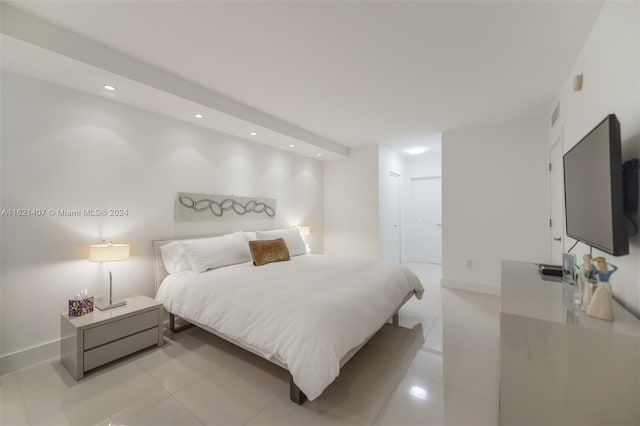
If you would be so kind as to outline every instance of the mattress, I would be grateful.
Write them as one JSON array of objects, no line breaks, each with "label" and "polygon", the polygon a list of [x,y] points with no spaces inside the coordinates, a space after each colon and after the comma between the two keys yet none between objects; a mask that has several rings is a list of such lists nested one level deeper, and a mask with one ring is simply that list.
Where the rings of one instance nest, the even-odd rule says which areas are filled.
[{"label": "mattress", "polygon": [[156,297],[168,311],[202,326],[263,357],[287,368],[296,384],[310,400],[317,398],[338,375],[342,358],[365,341],[380,328],[411,293],[421,299],[423,288],[418,278],[404,266],[377,262],[308,254],[294,257],[290,261],[273,263],[258,267],[249,262],[200,273],[190,271],[170,275],[163,280]]}]

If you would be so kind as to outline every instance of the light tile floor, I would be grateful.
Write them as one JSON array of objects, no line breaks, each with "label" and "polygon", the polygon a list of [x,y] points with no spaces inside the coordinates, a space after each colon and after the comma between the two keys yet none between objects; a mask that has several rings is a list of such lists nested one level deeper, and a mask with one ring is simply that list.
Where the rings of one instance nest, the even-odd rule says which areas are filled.
[{"label": "light tile floor", "polygon": [[499,302],[498,297],[440,288],[441,268],[437,265],[410,263],[409,267],[419,276],[426,290],[422,300],[412,299],[400,311],[400,327],[386,326],[344,367],[336,381],[316,400],[299,407],[288,400],[288,375],[286,371],[201,330],[194,328],[174,336],[167,335],[168,341],[162,348],[151,348],[95,371],[79,382],[74,381],[57,360],[2,377],[0,388],[0,425],[177,425],[323,426],[496,425],[498,417],[499,351]]}]

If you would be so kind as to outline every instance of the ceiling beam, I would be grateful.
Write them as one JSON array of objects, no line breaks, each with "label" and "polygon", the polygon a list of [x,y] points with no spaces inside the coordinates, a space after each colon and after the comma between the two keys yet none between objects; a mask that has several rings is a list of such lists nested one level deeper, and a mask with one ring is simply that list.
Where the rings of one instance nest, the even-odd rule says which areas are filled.
[{"label": "ceiling beam", "polygon": [[0,2],[0,32],[23,41],[122,76],[153,88],[163,91],[282,134],[308,143],[342,156],[349,156],[349,148],[330,139],[320,136],[295,125],[197,84],[98,43],[24,12],[4,2]]}]

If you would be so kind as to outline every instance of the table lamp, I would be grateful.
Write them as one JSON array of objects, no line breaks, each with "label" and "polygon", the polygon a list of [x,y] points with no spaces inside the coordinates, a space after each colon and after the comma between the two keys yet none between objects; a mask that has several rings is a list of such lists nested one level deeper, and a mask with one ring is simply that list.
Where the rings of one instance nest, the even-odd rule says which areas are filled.
[{"label": "table lamp", "polygon": [[298,229],[300,233],[301,236],[309,236],[310,234],[310,227],[308,226],[296,226],[296,229]]},{"label": "table lamp", "polygon": [[112,293],[112,272],[110,268],[109,262],[125,260],[129,259],[129,244],[114,244],[103,240],[101,244],[95,245],[90,245],[89,254],[89,261],[94,262],[106,262],[109,274],[109,299],[108,304],[96,304],[96,308],[100,310],[106,310],[126,305],[126,301],[113,302]]},{"label": "table lamp", "polygon": [[298,230],[305,243],[305,245],[307,253],[311,253],[310,245],[306,240],[304,237],[306,237],[310,236],[310,227],[308,226],[296,226],[295,228]]}]

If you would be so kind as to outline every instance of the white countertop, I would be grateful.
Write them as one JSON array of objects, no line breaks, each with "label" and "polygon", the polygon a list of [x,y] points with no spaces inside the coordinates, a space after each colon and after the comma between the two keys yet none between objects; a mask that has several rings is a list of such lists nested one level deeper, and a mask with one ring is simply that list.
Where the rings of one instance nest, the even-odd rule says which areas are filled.
[{"label": "white countertop", "polygon": [[614,301],[614,321],[605,321],[587,316],[573,301],[573,287],[560,281],[541,277],[535,264],[523,262],[502,261],[500,335],[500,426],[507,426],[569,426],[640,425],[640,321]]},{"label": "white countertop", "polygon": [[640,320],[615,301],[613,301],[614,321],[606,321],[589,316],[573,303],[573,294],[574,286],[562,282],[559,278],[551,277],[542,277],[538,272],[538,264],[512,261],[503,261],[502,267],[501,312],[511,314],[571,325],[583,328],[601,330],[614,333],[640,337]]}]

